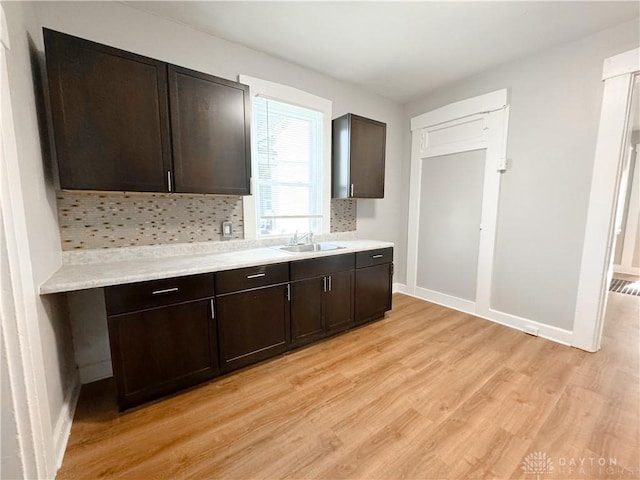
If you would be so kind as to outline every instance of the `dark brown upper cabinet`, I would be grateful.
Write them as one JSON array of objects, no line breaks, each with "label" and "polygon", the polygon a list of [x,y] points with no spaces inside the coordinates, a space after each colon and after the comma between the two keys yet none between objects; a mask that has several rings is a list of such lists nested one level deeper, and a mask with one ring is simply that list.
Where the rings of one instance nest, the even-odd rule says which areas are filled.
[{"label": "dark brown upper cabinet", "polygon": [[170,104],[173,149],[173,157],[176,192],[202,193],[215,193],[235,195],[246,195],[250,193],[249,180],[250,174],[249,87],[238,83],[176,66],[169,65],[169,78]]},{"label": "dark brown upper cabinet", "polygon": [[386,131],[386,124],[381,122],[351,114],[347,114],[332,121],[332,198],[384,198]]},{"label": "dark brown upper cabinet", "polygon": [[44,29],[50,96],[61,189],[207,193],[245,195],[250,193],[250,105],[249,88],[245,85],[175,66],[159,61],[50,30]]},{"label": "dark brown upper cabinet", "polygon": [[136,191],[168,191],[168,171],[171,167],[170,137],[168,109],[167,68],[165,63],[50,30],[44,28],[49,88],[61,189],[72,189]]}]

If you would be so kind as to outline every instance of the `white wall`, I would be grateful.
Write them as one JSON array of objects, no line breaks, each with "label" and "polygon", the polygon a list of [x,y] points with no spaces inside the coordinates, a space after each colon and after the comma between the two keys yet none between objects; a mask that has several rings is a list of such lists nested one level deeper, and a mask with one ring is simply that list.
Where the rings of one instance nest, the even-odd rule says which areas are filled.
[{"label": "white wall", "polygon": [[[31,339],[37,342],[34,354],[37,382],[42,383],[37,400],[48,403],[46,410],[49,422],[41,447],[58,453],[64,448],[70,423],[69,414],[78,391],[77,371],[73,355],[71,332],[64,296],[39,297],[38,288],[61,265],[61,251],[52,175],[45,149],[43,154],[38,113],[43,111],[42,103],[41,58],[37,52],[42,44],[42,35],[31,4],[7,2],[3,4],[11,46],[6,57],[13,125],[11,142],[15,142],[16,155],[7,159],[9,176],[8,183],[19,183],[20,198],[13,198],[16,204],[11,220],[16,228],[25,228],[26,241],[19,245],[23,268],[20,273],[26,284],[20,285],[21,303],[25,305],[29,332],[33,334]],[[47,146],[46,134],[41,137]]]},{"label": "white wall", "polygon": [[[482,73],[455,83],[405,105],[405,126],[411,117],[457,101],[506,87],[510,95],[510,118],[507,156],[512,160],[513,167],[502,177],[493,286],[492,308],[528,319],[568,330],[572,330],[591,178],[603,88],[601,78],[604,59],[639,45],[639,32],[637,19],[577,41]],[[405,158],[409,154],[409,134],[405,137]],[[408,193],[401,203],[408,205]]]},{"label": "white wall", "polygon": [[0,327],[0,408],[1,412],[0,425],[0,479],[14,479],[23,478],[25,473],[22,450],[19,443],[18,422],[18,410],[15,400],[17,396],[14,391],[12,379],[9,373],[9,367],[8,350],[5,345],[5,317],[11,316],[15,319],[15,311],[13,299],[13,291],[8,266],[8,257],[4,225],[0,218],[0,264],[2,268],[0,272],[0,316],[2,320]]}]

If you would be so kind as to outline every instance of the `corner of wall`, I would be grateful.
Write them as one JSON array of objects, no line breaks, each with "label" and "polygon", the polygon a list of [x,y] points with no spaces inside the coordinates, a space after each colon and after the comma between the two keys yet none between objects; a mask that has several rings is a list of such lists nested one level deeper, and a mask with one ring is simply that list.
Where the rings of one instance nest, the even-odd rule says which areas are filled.
[{"label": "corner of wall", "polygon": [[76,408],[80,394],[81,385],[79,376],[77,371],[69,385],[65,394],[63,403],[53,429],[54,450],[56,461],[56,468],[60,468],[63,460],[71,430]]}]

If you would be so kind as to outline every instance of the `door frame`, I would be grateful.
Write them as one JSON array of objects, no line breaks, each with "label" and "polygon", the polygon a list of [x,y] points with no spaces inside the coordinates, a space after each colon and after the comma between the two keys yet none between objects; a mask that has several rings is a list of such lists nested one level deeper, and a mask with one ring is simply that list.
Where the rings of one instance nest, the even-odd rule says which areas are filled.
[{"label": "door frame", "polygon": [[612,265],[614,273],[619,273],[633,275],[640,275],[640,268],[632,266],[635,245],[637,241],[636,237],[638,226],[640,207],[640,173],[639,169],[640,159],[640,144],[636,144],[633,148],[632,157],[629,161],[630,165],[633,161],[633,169],[629,165],[629,172],[626,192],[620,192],[620,198],[626,199],[628,192],[628,201],[625,207],[627,211],[626,220],[623,216],[624,224],[624,236],[616,235],[616,243],[622,239],[622,247],[620,263]]},{"label": "door frame", "polygon": [[[506,148],[509,114],[507,88],[454,103],[412,118],[411,123],[412,138],[407,260],[407,293],[447,307],[485,317],[491,317],[490,304],[494,259],[500,184],[500,174],[506,170]],[[428,290],[417,286],[417,268],[422,166],[425,158],[473,150],[486,149],[485,167],[476,295],[475,302]],[[450,128],[450,134],[443,137],[441,132]]]},{"label": "door frame", "polygon": [[599,350],[601,343],[608,288],[607,281],[614,246],[615,228],[615,218],[622,165],[622,157],[631,103],[631,96],[635,78],[640,72],[640,47],[606,59],[603,68],[604,91],[596,147],[579,279],[573,329],[573,346],[591,352]]}]

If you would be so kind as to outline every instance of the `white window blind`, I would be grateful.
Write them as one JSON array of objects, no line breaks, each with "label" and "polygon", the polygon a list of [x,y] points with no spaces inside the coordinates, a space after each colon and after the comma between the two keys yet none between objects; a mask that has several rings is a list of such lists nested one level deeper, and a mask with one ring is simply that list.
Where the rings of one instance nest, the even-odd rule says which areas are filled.
[{"label": "white window blind", "polygon": [[280,235],[311,231],[317,233],[322,232],[323,211],[322,184],[322,150],[323,114],[318,111],[262,97],[253,97],[252,103],[253,119],[252,126],[253,130],[254,181],[256,201],[257,231],[259,235]]}]

